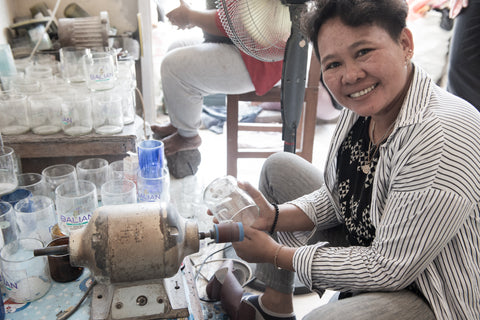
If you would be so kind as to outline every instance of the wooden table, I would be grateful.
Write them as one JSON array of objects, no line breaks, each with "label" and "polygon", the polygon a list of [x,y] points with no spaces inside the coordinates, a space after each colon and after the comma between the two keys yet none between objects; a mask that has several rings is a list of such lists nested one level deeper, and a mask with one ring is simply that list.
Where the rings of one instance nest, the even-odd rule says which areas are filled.
[{"label": "wooden table", "polygon": [[[29,173],[40,173],[45,168],[51,165],[65,163],[74,165],[81,160],[94,157],[103,158],[110,162],[123,159],[127,154],[127,152],[136,152],[136,141],[145,137],[143,120],[137,116],[134,123],[125,126],[121,133],[113,135],[100,135],[93,133],[81,136],[68,136],[63,133],[59,133],[51,135],[38,135],[31,133],[21,135],[3,136],[4,144],[13,148],[16,154],[21,157],[22,172]],[[150,130],[147,124],[147,130]]]}]

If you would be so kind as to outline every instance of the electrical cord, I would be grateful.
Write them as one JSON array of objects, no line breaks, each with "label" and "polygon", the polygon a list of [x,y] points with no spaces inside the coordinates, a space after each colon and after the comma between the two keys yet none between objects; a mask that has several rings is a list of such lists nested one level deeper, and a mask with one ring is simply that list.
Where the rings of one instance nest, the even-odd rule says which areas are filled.
[{"label": "electrical cord", "polygon": [[[231,247],[232,247],[231,243],[230,245],[225,246],[222,248],[211,253],[198,265],[195,265],[195,268],[199,267],[198,268],[196,272],[195,271],[194,280],[195,285],[197,288],[197,283],[199,275],[201,275],[201,271],[205,264],[206,265],[207,264],[207,260],[211,258],[214,255]],[[199,299],[204,302],[214,302],[214,300],[206,299],[202,297],[199,298]],[[206,277],[202,275],[203,279],[204,278]],[[208,281],[208,279],[205,280]]]},{"label": "electrical cord", "polygon": [[77,304],[74,307],[67,311],[63,312],[62,311],[59,315],[58,314],[56,319],[59,320],[65,320],[67,319],[77,311],[83,302],[87,297],[89,295],[93,288],[97,283],[98,282],[94,279],[93,281],[84,294]]}]

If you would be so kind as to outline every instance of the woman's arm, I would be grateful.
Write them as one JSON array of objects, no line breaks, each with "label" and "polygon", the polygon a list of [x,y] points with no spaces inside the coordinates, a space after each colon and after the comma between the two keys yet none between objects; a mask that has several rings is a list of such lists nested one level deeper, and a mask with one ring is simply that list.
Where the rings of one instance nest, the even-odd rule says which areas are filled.
[{"label": "woman's arm", "polygon": [[216,24],[216,18],[217,10],[196,10],[191,8],[184,0],[180,0],[180,6],[170,12],[166,15],[172,24],[177,26],[181,29],[196,27],[200,28],[204,31],[208,33],[213,35],[224,36],[221,30],[219,30]]},{"label": "woman's arm", "polygon": [[275,216],[277,215],[275,207],[266,200],[262,193],[247,182],[245,183],[239,182],[238,184],[240,188],[246,191],[252,198],[259,208],[259,216],[252,227],[264,231],[271,231],[273,226],[275,231],[282,231],[288,232],[297,231],[311,231],[314,227],[314,222],[298,207],[292,204],[281,204],[277,206],[279,210],[277,218],[275,222]]}]

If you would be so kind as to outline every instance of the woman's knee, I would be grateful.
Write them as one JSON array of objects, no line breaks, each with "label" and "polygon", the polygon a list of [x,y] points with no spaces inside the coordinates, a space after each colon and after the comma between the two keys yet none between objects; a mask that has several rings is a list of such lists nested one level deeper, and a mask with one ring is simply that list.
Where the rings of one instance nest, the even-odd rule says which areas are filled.
[{"label": "woman's knee", "polygon": [[343,299],[328,303],[314,310],[306,315],[302,320],[340,320],[354,318],[360,320],[368,320],[372,319],[385,320],[403,320],[410,319],[435,320],[434,314],[430,307],[421,297],[409,290],[402,290],[394,292],[371,292],[359,294],[352,297]]},{"label": "woman's knee", "polygon": [[280,152],[272,155],[266,160],[262,168],[259,185],[260,191],[271,201],[276,201],[280,203],[292,200],[298,197],[309,193],[321,187],[323,183],[323,175],[321,171],[309,162],[295,154],[287,152]]}]

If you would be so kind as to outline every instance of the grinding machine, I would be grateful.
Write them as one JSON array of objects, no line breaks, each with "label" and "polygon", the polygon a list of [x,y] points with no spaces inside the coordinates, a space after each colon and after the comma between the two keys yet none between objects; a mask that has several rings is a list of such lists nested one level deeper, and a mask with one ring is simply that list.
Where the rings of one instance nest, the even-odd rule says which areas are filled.
[{"label": "grinding machine", "polygon": [[197,224],[180,216],[172,205],[159,202],[147,202],[135,204],[104,206],[95,211],[86,227],[71,232],[68,245],[41,248],[34,251],[35,256],[70,253],[70,265],[87,267],[96,283],[93,289],[90,319],[96,320],[111,319],[167,319],[189,317],[189,290],[196,290],[192,285],[188,285],[181,269],[184,258],[189,255],[198,252],[200,240],[212,237],[217,243],[223,242],[240,241],[244,238],[242,223],[229,223],[217,225],[209,232],[199,232]]}]

